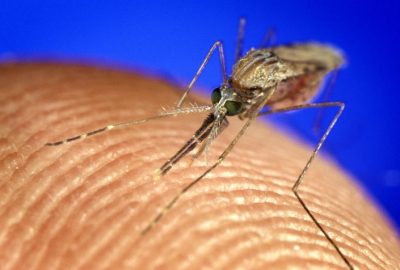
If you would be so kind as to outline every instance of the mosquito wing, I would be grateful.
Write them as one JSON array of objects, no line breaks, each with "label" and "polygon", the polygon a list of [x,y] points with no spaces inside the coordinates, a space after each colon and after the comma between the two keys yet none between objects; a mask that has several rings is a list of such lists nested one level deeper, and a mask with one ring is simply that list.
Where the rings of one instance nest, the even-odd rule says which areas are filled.
[{"label": "mosquito wing", "polygon": [[278,46],[271,49],[272,54],[276,56],[281,64],[279,70],[282,79],[278,84],[276,91],[267,104],[274,108],[280,108],[299,105],[308,102],[315,97],[324,79],[328,73],[341,67],[344,62],[344,58],[339,51],[329,46],[316,43],[304,43],[302,44],[297,44]]}]

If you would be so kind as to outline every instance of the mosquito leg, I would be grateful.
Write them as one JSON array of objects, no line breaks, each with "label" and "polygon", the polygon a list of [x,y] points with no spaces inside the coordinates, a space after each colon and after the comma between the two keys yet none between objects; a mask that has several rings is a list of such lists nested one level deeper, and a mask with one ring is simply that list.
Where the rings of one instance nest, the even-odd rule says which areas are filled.
[{"label": "mosquito leg", "polygon": [[[210,113],[208,117],[204,120],[201,126],[194,134],[184,145],[178,152],[167,161],[157,170],[156,170],[155,174],[156,180],[160,176],[164,175],[177,163],[185,156],[198,146],[196,145],[202,144],[198,152],[194,155],[193,155],[191,160],[189,164],[189,168],[192,165],[193,161],[197,159],[204,151],[205,140],[207,137],[207,143],[211,133],[213,129],[212,125],[215,119],[213,113]],[[224,118],[218,131],[217,136],[228,126],[229,122]]]},{"label": "mosquito leg", "polygon": [[332,120],[317,144],[314,149],[305,166],[296,181],[292,188],[292,190],[297,199],[314,223],[324,235],[325,237],[335,249],[349,269],[353,270],[354,269],[352,265],[342,252],[333,239],[332,239],[306,205],[305,203],[298,193],[298,189],[302,182],[312,162],[317,154],[339,118],[345,108],[345,104],[341,102],[324,102],[320,103],[306,104],[285,108],[260,113],[259,116],[272,114],[291,111],[295,110],[311,108],[320,108],[335,107],[339,108],[339,109]]},{"label": "mosquito leg", "polygon": [[[339,69],[336,69],[331,72],[331,75],[328,80],[325,89],[325,91],[323,91],[324,95],[323,94],[322,101],[324,101],[329,100],[332,95],[334,86],[336,82],[337,78],[339,74]],[[312,128],[314,132],[317,136],[319,132],[321,127],[322,121],[324,117],[326,111],[324,110],[319,110],[318,112]]]},{"label": "mosquito leg", "polygon": [[71,142],[76,140],[83,139],[87,138],[87,137],[99,134],[113,129],[142,124],[153,120],[175,116],[181,114],[187,114],[204,112],[212,110],[212,106],[191,106],[193,107],[179,108],[168,111],[164,111],[157,115],[143,119],[139,120],[135,120],[121,123],[108,125],[104,127],[82,134],[75,136],[62,140],[54,142],[49,142],[44,145],[46,146],[56,146]]},{"label": "mosquito leg", "polygon": [[237,36],[237,41],[236,45],[234,63],[235,63],[242,57],[243,51],[243,45],[245,30],[246,20],[243,16],[239,21],[239,24]]},{"label": "mosquito leg", "polygon": [[203,71],[209,60],[217,47],[219,51],[219,56],[221,67],[223,82],[227,82],[227,77],[225,64],[225,60],[223,48],[223,44],[219,41],[216,41],[210,49],[202,62],[195,75],[180,98],[176,106],[177,108],[181,107],[188,94],[192,89],[193,86]]},{"label": "mosquito leg", "polygon": [[274,28],[270,28],[266,33],[264,36],[262,41],[259,47],[260,48],[266,48],[271,46],[275,43],[276,37],[276,29]]},{"label": "mosquito leg", "polygon": [[193,135],[183,146],[180,150],[160,167],[156,172],[159,175],[164,175],[181,159],[188,153],[191,151],[208,136],[211,131],[212,127],[210,127],[214,120],[214,114],[210,113],[208,117],[205,119],[200,127]]},{"label": "mosquito leg", "polygon": [[[212,136],[207,136],[207,140],[203,141],[201,146],[199,149],[192,157],[190,165],[199,157],[205,152],[206,161],[206,165],[207,163],[208,149],[212,141],[213,140],[223,132],[229,125],[229,123],[226,117],[224,117],[218,129],[217,128],[217,133]],[[210,133],[213,130],[210,130],[209,135]]]},{"label": "mosquito leg", "polygon": [[163,207],[163,208],[151,222],[145,227],[141,233],[143,235],[150,231],[162,218],[166,213],[167,211],[171,209],[180,198],[183,195],[191,188],[201,180],[209,173],[214,169],[223,161],[245,132],[249,126],[255,118],[250,118],[244,125],[235,137],[227,147],[218,158],[219,159],[202,174],[194,180],[192,181],[182,189],[180,191],[168,204]]}]

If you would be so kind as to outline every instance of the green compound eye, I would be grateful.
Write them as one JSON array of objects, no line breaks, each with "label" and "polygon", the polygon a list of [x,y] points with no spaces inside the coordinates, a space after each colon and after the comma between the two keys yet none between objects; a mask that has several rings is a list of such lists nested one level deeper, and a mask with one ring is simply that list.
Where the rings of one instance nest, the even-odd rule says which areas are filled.
[{"label": "green compound eye", "polygon": [[237,115],[243,111],[242,108],[242,104],[240,102],[234,101],[229,101],[229,100],[225,102],[225,107],[227,110],[227,111],[226,115],[231,116]]},{"label": "green compound eye", "polygon": [[221,92],[219,88],[215,88],[217,89],[214,89],[211,96],[211,100],[213,104],[214,105],[220,101],[221,97]]}]

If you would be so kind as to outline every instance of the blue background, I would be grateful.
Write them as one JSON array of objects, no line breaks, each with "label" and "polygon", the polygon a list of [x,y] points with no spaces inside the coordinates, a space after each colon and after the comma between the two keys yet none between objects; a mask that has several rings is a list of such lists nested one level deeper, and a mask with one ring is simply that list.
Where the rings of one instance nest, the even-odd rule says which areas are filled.
[{"label": "blue background", "polygon": [[[399,1],[346,1],[342,0],[328,1],[191,1],[100,1],[2,1],[0,11],[0,60],[35,58],[81,60],[146,70],[173,78],[183,83],[189,81],[212,43],[219,39],[224,42],[228,65],[232,65],[239,16],[246,16],[248,20],[245,43],[246,49],[258,45],[268,27],[275,26],[278,30],[278,42],[316,40],[334,44],[345,52],[349,64],[339,75],[331,100],[341,100],[346,102],[347,108],[324,149],[338,160],[343,167],[354,175],[392,218],[398,229],[400,222],[400,137],[398,132],[400,121],[400,86],[398,82],[400,61],[399,42],[400,25],[399,21],[400,7]],[[292,115],[279,121],[300,132],[301,136],[316,140],[310,129],[314,117]],[[199,87],[210,88],[218,85],[220,77],[216,56],[211,62],[199,83]]]}]

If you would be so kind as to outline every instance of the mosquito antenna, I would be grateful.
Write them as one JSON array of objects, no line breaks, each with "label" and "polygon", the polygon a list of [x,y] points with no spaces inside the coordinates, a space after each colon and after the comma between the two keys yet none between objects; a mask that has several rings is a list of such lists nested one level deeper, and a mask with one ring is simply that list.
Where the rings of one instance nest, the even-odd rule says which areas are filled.
[{"label": "mosquito antenna", "polygon": [[266,32],[260,45],[259,48],[265,48],[270,47],[275,43],[276,37],[276,28],[274,27],[270,27],[272,28],[269,28],[267,32]]},{"label": "mosquito antenna", "polygon": [[56,146],[68,143],[74,141],[82,139],[108,131],[113,129],[142,124],[154,120],[184,114],[199,113],[209,111],[212,109],[212,106],[206,105],[204,106],[195,106],[184,108],[179,108],[172,110],[168,111],[164,111],[157,115],[143,119],[126,122],[115,124],[108,125],[104,127],[85,133],[54,142],[49,142],[44,145],[47,146]]},{"label": "mosquito antenna", "polygon": [[241,17],[239,21],[239,26],[237,36],[237,40],[235,52],[235,56],[234,63],[235,63],[242,57],[243,51],[243,44],[245,31],[246,19],[243,17]]}]

